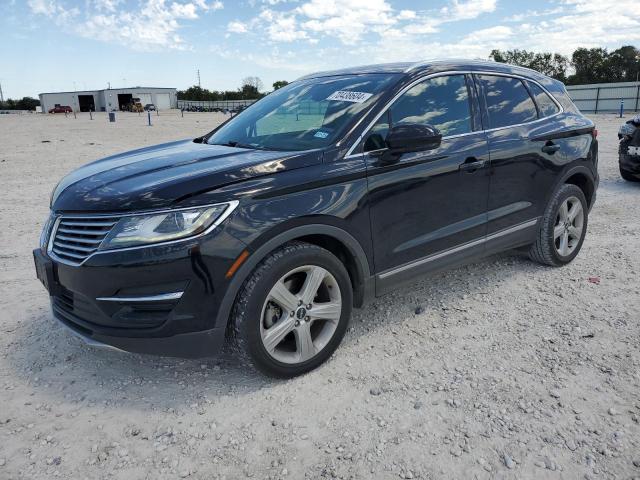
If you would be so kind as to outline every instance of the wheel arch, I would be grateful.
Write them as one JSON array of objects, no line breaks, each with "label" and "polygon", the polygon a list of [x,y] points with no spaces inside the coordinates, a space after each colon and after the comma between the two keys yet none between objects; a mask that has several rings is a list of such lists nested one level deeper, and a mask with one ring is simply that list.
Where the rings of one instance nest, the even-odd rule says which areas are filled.
[{"label": "wheel arch", "polygon": [[586,167],[582,166],[575,166],[572,168],[568,169],[556,184],[551,195],[558,189],[560,185],[567,184],[573,184],[580,188],[583,192],[587,201],[589,209],[592,207],[595,199],[596,188],[596,184],[593,173]]},{"label": "wheel arch", "polygon": [[[218,310],[216,321],[216,328],[228,325],[232,308],[239,292],[246,280],[260,262],[271,252],[285,244],[292,241],[302,241],[323,247],[338,257],[346,267],[352,283],[354,295],[354,306],[358,307],[362,305],[367,297],[373,294],[374,288],[369,261],[360,243],[349,233],[338,227],[325,224],[308,224],[288,229],[266,240],[258,239],[248,248],[250,255],[233,276]],[[256,244],[255,250],[251,247]]]}]

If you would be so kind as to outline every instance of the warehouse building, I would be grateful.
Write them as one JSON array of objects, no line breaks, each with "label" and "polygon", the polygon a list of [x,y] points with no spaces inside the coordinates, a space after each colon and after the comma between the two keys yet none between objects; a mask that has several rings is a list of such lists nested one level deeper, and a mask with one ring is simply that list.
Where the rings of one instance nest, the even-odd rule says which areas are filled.
[{"label": "warehouse building", "polygon": [[121,88],[98,90],[65,92],[41,93],[39,97],[43,112],[47,112],[57,105],[69,106],[75,111],[87,112],[92,111],[113,111],[122,110],[137,97],[142,105],[153,104],[160,110],[177,108],[177,93],[175,88],[137,87]]}]

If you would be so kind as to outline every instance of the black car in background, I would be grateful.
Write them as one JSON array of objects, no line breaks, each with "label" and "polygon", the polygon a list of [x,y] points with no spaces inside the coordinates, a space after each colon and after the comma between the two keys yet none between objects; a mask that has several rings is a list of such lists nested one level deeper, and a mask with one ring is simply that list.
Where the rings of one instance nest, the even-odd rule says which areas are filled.
[{"label": "black car in background", "polygon": [[217,354],[227,337],[237,344],[239,353],[263,372],[288,378],[316,368],[335,351],[347,328],[352,308],[428,273],[517,247],[527,248],[533,260],[557,267],[572,262],[582,246],[598,183],[596,130],[593,123],[578,112],[561,83],[531,70],[490,62],[441,61],[367,66],[308,75],[270,94],[203,137],[139,149],[87,164],[66,176],[53,191],[50,216],[34,254],[38,275],[49,291],[54,316],[86,341],[129,351],[195,357]]},{"label": "black car in background", "polygon": [[619,170],[622,178],[631,182],[640,182],[640,115],[636,115],[621,126],[618,132],[619,146]]}]

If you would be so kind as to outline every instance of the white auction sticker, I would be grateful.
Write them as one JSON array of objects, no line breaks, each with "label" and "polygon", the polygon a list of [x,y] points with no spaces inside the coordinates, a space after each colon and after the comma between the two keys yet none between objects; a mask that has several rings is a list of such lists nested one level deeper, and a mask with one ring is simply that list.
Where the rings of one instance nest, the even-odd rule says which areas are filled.
[{"label": "white auction sticker", "polygon": [[374,94],[364,92],[346,91],[336,91],[327,98],[327,100],[340,101],[344,101],[356,103],[362,103],[371,97]]}]

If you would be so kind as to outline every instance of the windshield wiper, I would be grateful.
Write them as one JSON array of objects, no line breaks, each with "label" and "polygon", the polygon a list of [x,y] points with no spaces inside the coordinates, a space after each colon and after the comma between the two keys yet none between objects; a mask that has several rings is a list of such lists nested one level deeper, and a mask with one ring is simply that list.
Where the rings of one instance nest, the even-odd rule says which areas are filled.
[{"label": "windshield wiper", "polygon": [[254,145],[248,144],[244,144],[240,142],[236,141],[229,141],[225,143],[215,143],[210,145],[217,145],[228,146],[236,148],[254,149],[257,150],[267,150],[263,147],[259,147]]}]

